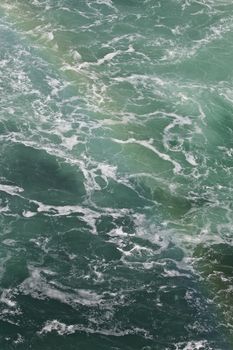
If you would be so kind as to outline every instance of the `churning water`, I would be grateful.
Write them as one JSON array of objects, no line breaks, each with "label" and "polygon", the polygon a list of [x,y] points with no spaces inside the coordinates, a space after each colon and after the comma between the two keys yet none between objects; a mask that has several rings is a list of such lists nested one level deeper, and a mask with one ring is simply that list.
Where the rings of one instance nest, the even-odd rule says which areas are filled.
[{"label": "churning water", "polygon": [[233,348],[233,70],[233,3],[228,0],[0,0],[0,283],[0,349],[65,350],[229,350]]}]

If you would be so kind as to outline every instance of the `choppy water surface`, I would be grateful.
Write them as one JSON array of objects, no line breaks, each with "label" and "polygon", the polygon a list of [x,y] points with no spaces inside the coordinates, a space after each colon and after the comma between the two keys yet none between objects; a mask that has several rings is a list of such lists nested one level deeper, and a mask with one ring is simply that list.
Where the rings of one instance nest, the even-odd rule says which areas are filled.
[{"label": "choppy water surface", "polygon": [[0,7],[0,250],[0,344],[2,350],[13,349],[156,350],[229,350],[233,348],[233,249],[232,245],[233,147],[233,4],[227,0],[9,0],[0,0]]}]

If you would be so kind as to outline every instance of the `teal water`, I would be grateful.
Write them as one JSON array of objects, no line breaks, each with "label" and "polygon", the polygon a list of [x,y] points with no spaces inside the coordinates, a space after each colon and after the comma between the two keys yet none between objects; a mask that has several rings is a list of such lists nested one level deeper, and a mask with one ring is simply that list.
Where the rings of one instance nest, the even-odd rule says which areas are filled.
[{"label": "teal water", "polygon": [[233,350],[233,203],[233,67],[233,4],[227,0],[0,0],[0,279],[0,349],[117,350]]}]

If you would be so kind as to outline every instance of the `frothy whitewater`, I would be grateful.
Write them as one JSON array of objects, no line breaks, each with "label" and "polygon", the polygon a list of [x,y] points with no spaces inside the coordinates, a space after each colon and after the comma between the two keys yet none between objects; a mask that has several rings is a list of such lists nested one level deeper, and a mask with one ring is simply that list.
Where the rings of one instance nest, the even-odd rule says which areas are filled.
[{"label": "frothy whitewater", "polygon": [[233,350],[233,94],[233,3],[227,0],[0,0],[0,269],[0,350],[16,349],[29,350],[78,350]]}]

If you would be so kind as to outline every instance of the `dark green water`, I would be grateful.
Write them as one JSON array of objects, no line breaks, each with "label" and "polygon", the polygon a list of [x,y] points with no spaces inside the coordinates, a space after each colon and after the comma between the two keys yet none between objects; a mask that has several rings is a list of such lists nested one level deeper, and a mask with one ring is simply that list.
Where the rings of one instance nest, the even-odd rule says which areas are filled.
[{"label": "dark green water", "polygon": [[0,349],[65,350],[233,350],[233,157],[233,4],[227,0],[0,0],[0,290]]}]

